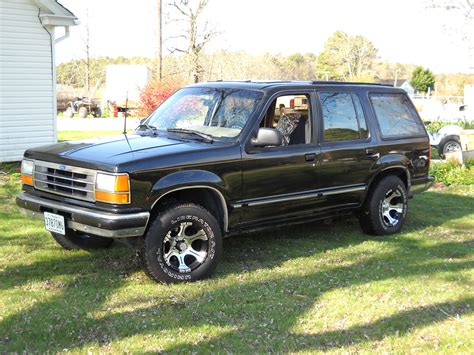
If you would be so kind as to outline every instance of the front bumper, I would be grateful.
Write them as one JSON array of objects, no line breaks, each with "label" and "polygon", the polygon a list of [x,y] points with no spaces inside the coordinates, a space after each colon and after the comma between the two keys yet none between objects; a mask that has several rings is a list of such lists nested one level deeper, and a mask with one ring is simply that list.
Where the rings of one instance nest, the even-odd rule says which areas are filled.
[{"label": "front bumper", "polygon": [[109,213],[71,205],[39,197],[23,192],[18,195],[16,199],[16,203],[26,215],[36,218],[43,218],[43,211],[59,214],[64,216],[67,227],[74,230],[104,237],[117,238],[140,236],[144,234],[150,216],[149,212],[143,212],[127,214],[121,214]]},{"label": "front bumper", "polygon": [[433,184],[435,180],[433,176],[429,176],[417,179],[412,179],[409,193],[409,197],[413,197],[414,194],[423,192],[429,189]]}]

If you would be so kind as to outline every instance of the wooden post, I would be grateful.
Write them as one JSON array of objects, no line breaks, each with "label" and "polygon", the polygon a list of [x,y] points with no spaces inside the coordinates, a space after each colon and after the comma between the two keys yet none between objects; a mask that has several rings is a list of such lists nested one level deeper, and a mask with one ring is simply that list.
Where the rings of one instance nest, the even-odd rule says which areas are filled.
[{"label": "wooden post", "polygon": [[157,16],[158,22],[158,31],[157,62],[157,76],[159,81],[161,82],[163,77],[162,72],[162,0],[157,0],[158,10]]}]

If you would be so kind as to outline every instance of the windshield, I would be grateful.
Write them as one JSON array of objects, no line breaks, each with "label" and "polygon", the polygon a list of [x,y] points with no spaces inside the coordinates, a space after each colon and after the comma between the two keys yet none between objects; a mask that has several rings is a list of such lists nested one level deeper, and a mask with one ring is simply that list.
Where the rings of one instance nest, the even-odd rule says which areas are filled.
[{"label": "windshield", "polygon": [[245,125],[255,110],[262,96],[260,92],[236,89],[194,88],[185,88],[178,91],[167,100],[155,111],[150,116],[146,121],[147,125],[154,127],[159,130],[182,131],[188,130],[201,133],[216,138],[232,138],[238,136]]}]

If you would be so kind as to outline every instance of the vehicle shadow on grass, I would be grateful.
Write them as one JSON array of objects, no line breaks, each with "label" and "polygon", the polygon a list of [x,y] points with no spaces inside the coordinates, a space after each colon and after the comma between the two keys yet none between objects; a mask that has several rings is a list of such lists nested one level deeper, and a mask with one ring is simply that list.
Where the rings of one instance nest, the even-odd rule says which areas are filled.
[{"label": "vehicle shadow on grass", "polygon": [[[66,348],[72,350],[97,344],[106,346],[112,342],[137,335],[150,336],[180,332],[182,341],[165,350],[172,352],[220,349],[224,351],[262,351],[327,350],[355,343],[382,339],[391,335],[412,331],[417,328],[455,316],[472,313],[473,298],[466,298],[403,311],[367,324],[353,326],[347,329],[324,331],[313,334],[302,334],[293,329],[301,317],[314,306],[323,295],[334,290],[378,281],[428,275],[441,272],[457,272],[474,267],[474,263],[463,259],[471,252],[465,248],[465,255],[459,255],[459,259],[448,263],[443,260],[446,250],[459,250],[460,243],[451,242],[423,248],[421,255],[430,254],[430,260],[413,258],[412,254],[402,242],[390,253],[380,256],[369,257],[352,264],[316,270],[307,270],[303,274],[285,275],[280,274],[259,280],[237,282],[216,288],[204,287],[212,281],[198,283],[199,290],[189,296],[150,298],[132,310],[127,307],[111,309],[106,306],[107,299],[119,288],[123,286],[124,278],[108,273],[90,273],[76,275],[73,280],[63,286],[58,294],[19,313],[2,319],[0,329],[4,337],[1,351],[38,350],[60,351]],[[195,339],[189,342],[186,327],[209,329],[209,325],[223,330],[213,338],[201,341]],[[72,264],[91,261],[87,255],[73,257]],[[67,267],[70,258],[63,258],[58,263],[66,268],[65,273],[72,273],[72,269]],[[34,265],[18,272],[34,276]],[[339,248],[346,243],[338,243]]]},{"label": "vehicle shadow on grass", "polygon": [[[402,237],[384,238],[367,236],[358,231],[357,221],[351,218],[342,225],[334,224],[329,226],[319,223],[251,234],[225,241],[225,258],[215,278],[195,284],[190,294],[174,286],[156,285],[142,277],[133,282],[155,287],[165,295],[135,295],[110,307],[110,298],[130,281],[130,275],[141,274],[132,254],[122,248],[92,253],[58,251],[58,257],[29,264],[7,266],[0,275],[0,291],[7,292],[21,291],[30,292],[32,287],[52,288],[55,293],[19,312],[0,318],[0,351],[60,351],[64,349],[77,350],[98,344],[104,346],[136,335],[154,337],[181,333],[172,347],[153,350],[180,351],[237,351],[249,352],[262,351],[331,350],[346,345],[379,340],[449,318],[453,315],[472,313],[472,297],[405,310],[369,323],[338,330],[323,330],[315,334],[303,334],[294,330],[300,320],[327,292],[377,281],[429,275],[442,272],[457,272],[471,268],[474,264],[466,259],[473,251],[463,242],[441,242],[434,246],[427,246],[416,240]],[[313,258],[335,249],[353,247],[368,240],[391,244],[387,253],[369,254],[348,264],[316,269],[309,267],[297,274],[287,275],[270,272],[290,259],[300,258],[303,264]],[[439,225],[451,219],[461,218],[471,212],[472,199],[457,195],[437,194],[439,200],[456,198],[465,207],[452,210],[444,217],[433,217],[427,225]],[[188,340],[194,336],[186,332],[201,327],[201,334],[211,327],[221,330],[214,338]],[[246,281],[244,273],[264,270],[267,275],[258,280]],[[407,229],[416,230],[423,228],[419,225],[420,211],[414,208],[412,218],[415,223]],[[227,277],[244,275],[239,281],[224,282]],[[50,281],[65,276],[69,280],[62,282]],[[446,258],[454,255],[456,259],[446,262]]]}]

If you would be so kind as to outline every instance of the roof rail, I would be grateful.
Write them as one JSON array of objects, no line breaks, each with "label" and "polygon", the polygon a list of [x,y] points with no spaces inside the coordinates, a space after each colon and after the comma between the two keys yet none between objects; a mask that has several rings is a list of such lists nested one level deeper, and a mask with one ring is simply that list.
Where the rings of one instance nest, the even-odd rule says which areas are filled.
[{"label": "roof rail", "polygon": [[386,87],[389,86],[389,87],[394,85],[375,83],[355,82],[330,81],[322,81],[314,80],[310,83],[315,84],[328,84],[347,85],[356,85],[367,86],[365,85],[374,86],[382,86]]},{"label": "roof rail", "polygon": [[372,86],[389,87],[393,87],[393,85],[387,84],[377,83],[355,82],[334,81],[312,80],[307,81],[299,80],[225,80],[220,79],[216,80],[211,80],[206,82],[218,82],[241,83],[246,83],[265,84],[272,85],[272,84],[295,83],[307,84],[332,85],[341,85],[354,86],[352,85],[361,86]]}]

